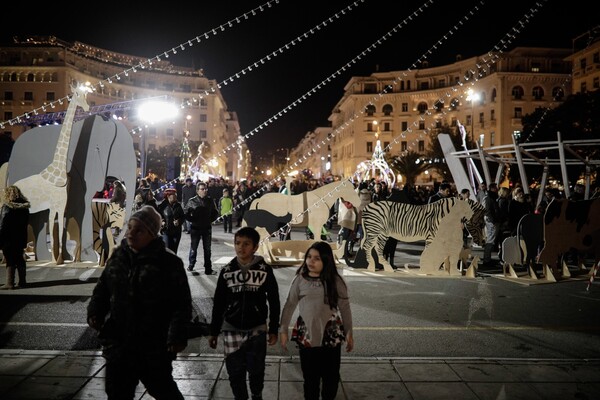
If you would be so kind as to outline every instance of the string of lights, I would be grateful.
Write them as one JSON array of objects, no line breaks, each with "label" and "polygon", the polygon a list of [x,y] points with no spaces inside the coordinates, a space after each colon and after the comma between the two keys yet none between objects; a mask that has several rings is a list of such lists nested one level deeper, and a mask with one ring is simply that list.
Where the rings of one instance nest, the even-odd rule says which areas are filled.
[{"label": "string of lights", "polygon": [[[171,55],[177,54],[178,50],[183,51],[193,46],[194,42],[199,43],[213,37],[226,30],[233,27],[234,23],[239,24],[253,16],[256,16],[258,12],[262,12],[276,4],[279,4],[279,0],[270,0],[265,3],[254,8],[249,11],[199,35],[192,39],[187,40],[145,61],[141,61],[137,64],[105,79],[98,81],[98,83],[91,86],[92,90],[96,90],[104,87],[105,83],[112,84],[113,80],[120,81],[122,75],[128,77],[130,73],[136,73],[140,69],[144,69],[151,66],[156,61],[160,62],[162,57],[167,58]],[[46,112],[47,107],[55,108],[56,104],[62,105],[64,100],[70,101],[70,94],[65,97],[52,101],[21,115],[7,121],[0,122],[0,129],[4,129],[6,122],[11,126],[16,124],[20,124],[22,119],[27,119],[32,115],[38,115],[39,112]]]}]

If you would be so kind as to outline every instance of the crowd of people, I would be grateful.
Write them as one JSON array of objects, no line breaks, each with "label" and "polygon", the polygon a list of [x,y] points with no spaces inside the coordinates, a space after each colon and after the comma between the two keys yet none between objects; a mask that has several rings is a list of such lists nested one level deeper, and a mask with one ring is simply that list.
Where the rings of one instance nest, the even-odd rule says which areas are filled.
[{"label": "crowd of people", "polygon": [[[316,179],[277,183],[237,182],[231,186],[225,180],[197,181],[188,178],[161,191],[160,195],[142,178],[135,192],[135,200],[123,240],[111,253],[96,285],[87,308],[87,322],[98,334],[106,364],[105,390],[109,399],[133,399],[139,382],[143,383],[151,397],[158,399],[184,399],[174,379],[172,362],[188,345],[193,311],[191,292],[183,259],[177,253],[182,234],[189,234],[191,238],[187,270],[193,271],[198,257],[198,245],[202,242],[204,273],[214,275],[211,257],[212,224],[222,219],[224,233],[232,233],[235,256],[218,272],[208,337],[209,346],[215,350],[221,337],[230,386],[235,399],[262,399],[265,376],[266,348],[278,344],[285,350],[290,339],[299,349],[305,399],[335,399],[339,384],[342,346],[349,352],[354,349],[353,326],[348,287],[336,266],[331,244],[325,241],[316,241],[308,248],[291,284],[284,305],[280,304],[278,283],[272,267],[257,252],[260,240],[259,232],[253,227],[240,227],[243,214],[252,198],[268,191],[295,194],[318,187],[326,182]],[[481,183],[474,198],[484,206],[487,240],[484,250],[483,264],[493,263],[492,256],[503,237],[515,234],[520,218],[530,213],[542,213],[549,201],[562,195],[557,189],[547,188],[541,201],[537,206],[521,186],[500,187],[495,183]],[[391,200],[425,205],[448,197],[472,198],[470,189],[456,187],[447,181],[434,188],[420,187],[389,188],[384,181],[371,180],[357,184],[361,204],[353,204],[341,198],[332,211],[341,227],[340,236],[347,238],[353,233],[360,236],[362,210],[372,202]],[[7,282],[0,290],[26,286],[24,259],[30,203],[16,186],[7,186],[0,215],[0,245],[7,263]],[[117,202],[124,202],[122,182],[116,181],[110,192]],[[393,263],[396,242],[390,238],[383,255]],[[582,194],[578,188],[572,199]],[[232,231],[234,221],[239,229]]]}]

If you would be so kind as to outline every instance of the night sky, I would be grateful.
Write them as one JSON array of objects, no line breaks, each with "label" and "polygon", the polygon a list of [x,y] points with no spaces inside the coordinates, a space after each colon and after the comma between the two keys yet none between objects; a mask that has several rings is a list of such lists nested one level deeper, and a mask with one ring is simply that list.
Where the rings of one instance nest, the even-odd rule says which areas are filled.
[{"label": "night sky", "polygon": [[[568,6],[585,7],[590,3],[579,1],[522,1],[515,3],[495,0],[479,1],[406,1],[382,0],[348,1],[280,0],[267,7],[267,1],[237,1],[164,2],[159,7],[130,5],[125,2],[100,2],[83,4],[79,2],[48,3],[43,9],[22,9],[24,3],[12,2],[4,5],[4,26],[0,37],[3,43],[10,42],[12,36],[53,35],[67,41],[78,41],[109,50],[145,57],[153,57],[208,32],[210,37],[170,57],[172,64],[203,69],[207,78],[222,82],[305,33],[300,42],[221,89],[229,110],[237,112],[243,134],[247,134],[305,94],[353,60],[357,61],[293,109],[247,140],[251,151],[265,154],[282,147],[294,147],[307,132],[319,126],[328,126],[328,116],[344,92],[343,88],[351,77],[381,71],[413,69],[417,61],[426,53],[430,66],[449,64],[460,54],[465,58],[491,51],[510,31],[516,35],[508,49],[518,46],[529,46],[570,48],[575,37],[600,24],[600,19],[590,10],[579,14]],[[399,30],[359,60],[358,55],[397,26]],[[518,33],[511,31],[527,13],[534,15]],[[245,19],[241,16],[262,5],[265,11],[256,10],[256,14]],[[310,29],[325,21],[328,25],[310,35]],[[472,10],[472,15],[466,23],[458,23]],[[447,35],[456,25],[458,33]],[[352,11],[340,12],[353,4]]]}]

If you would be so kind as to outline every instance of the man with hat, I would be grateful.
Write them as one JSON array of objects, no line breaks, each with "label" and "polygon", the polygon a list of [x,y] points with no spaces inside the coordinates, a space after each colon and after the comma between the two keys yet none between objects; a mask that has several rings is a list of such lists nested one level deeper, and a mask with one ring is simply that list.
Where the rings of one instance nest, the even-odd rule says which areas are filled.
[{"label": "man with hat", "polygon": [[172,362],[187,345],[189,325],[192,318],[192,305],[190,289],[182,260],[172,252],[167,250],[163,241],[159,236],[162,220],[160,215],[152,206],[144,206],[130,217],[124,239],[113,251],[95,287],[87,309],[87,322],[90,327],[97,330],[103,356],[106,360],[105,377],[105,389],[108,399],[133,399],[139,380],[145,385],[149,395],[157,399],[184,399],[172,375]]},{"label": "man with hat", "polygon": [[167,188],[164,192],[165,199],[158,205],[158,209],[162,217],[163,221],[162,236],[166,246],[176,254],[177,253],[182,233],[182,227],[185,221],[184,211],[183,208],[177,199],[177,192],[175,188]]}]

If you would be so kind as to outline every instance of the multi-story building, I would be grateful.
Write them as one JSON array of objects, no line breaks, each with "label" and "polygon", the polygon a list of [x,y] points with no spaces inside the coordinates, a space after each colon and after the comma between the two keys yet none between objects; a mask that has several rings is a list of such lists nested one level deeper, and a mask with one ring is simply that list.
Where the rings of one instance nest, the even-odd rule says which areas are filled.
[{"label": "multi-story building", "polygon": [[[116,113],[134,136],[134,146],[139,150],[142,135],[146,135],[147,151],[174,143],[181,144],[186,134],[190,143],[195,144],[190,150],[193,159],[197,156],[198,147],[202,145],[206,171],[214,175],[239,181],[249,175],[251,161],[250,153],[245,142],[241,140],[239,123],[236,113],[229,110],[216,82],[206,77],[201,70],[173,66],[169,61],[158,56],[151,59],[113,52],[78,42],[68,43],[54,37],[30,37],[0,48],[0,131],[16,139],[26,130],[34,126],[36,121],[49,122],[53,113],[65,110],[68,103],[64,101],[71,92],[70,84],[89,82],[94,91],[88,95],[87,101],[90,107]],[[141,101],[153,98],[167,99],[181,106],[180,117],[173,121],[148,126],[137,118],[135,108]]]},{"label": "multi-story building", "polygon": [[431,129],[448,125],[453,127],[461,123],[469,135],[483,147],[513,143],[513,136],[522,130],[521,117],[539,108],[556,107],[571,93],[570,77],[572,62],[565,58],[572,52],[568,49],[530,48],[519,47],[501,54],[487,54],[467,59],[458,59],[452,64],[436,67],[399,71],[376,72],[368,76],[355,76],[345,85],[343,96],[335,106],[329,119],[333,128],[331,146],[331,173],[346,177],[352,176],[360,163],[371,159],[376,146],[376,132],[386,153],[397,156],[408,149],[422,154],[427,150],[430,140],[429,133]]},{"label": "multi-story building", "polygon": [[330,170],[331,160],[331,136],[332,128],[328,127],[318,127],[313,131],[309,132],[302,138],[300,142],[289,154],[289,160],[293,163],[289,168],[293,170],[307,170],[311,171],[313,177],[318,178],[324,178],[327,171]]},{"label": "multi-story building", "polygon": [[572,83],[573,93],[585,93],[589,91],[595,91],[600,89],[600,39],[598,35],[600,31],[600,26],[597,27],[575,38],[573,42],[573,54],[566,59],[572,62],[573,67],[572,78]]}]

